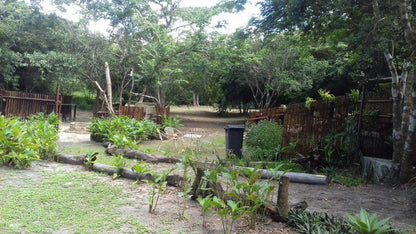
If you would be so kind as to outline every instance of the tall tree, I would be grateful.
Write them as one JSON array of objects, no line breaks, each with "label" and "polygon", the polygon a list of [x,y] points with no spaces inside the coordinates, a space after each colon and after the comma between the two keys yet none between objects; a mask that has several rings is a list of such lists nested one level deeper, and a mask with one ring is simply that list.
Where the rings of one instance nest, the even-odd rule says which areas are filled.
[{"label": "tall tree", "polygon": [[[390,0],[356,1],[299,1],[277,0],[266,0],[261,3],[263,19],[256,24],[270,34],[276,31],[295,31],[300,30],[305,36],[325,45],[331,44],[336,45],[343,44],[347,49],[343,57],[352,59],[352,68],[363,74],[361,77],[373,77],[390,73],[392,77],[393,119],[393,161],[400,163],[400,180],[403,184],[408,181],[411,175],[412,161],[414,157],[414,99],[410,98],[414,85],[414,41],[416,41],[414,30],[413,13],[412,9],[405,0],[394,1]],[[398,76],[401,69],[402,77]]]}]

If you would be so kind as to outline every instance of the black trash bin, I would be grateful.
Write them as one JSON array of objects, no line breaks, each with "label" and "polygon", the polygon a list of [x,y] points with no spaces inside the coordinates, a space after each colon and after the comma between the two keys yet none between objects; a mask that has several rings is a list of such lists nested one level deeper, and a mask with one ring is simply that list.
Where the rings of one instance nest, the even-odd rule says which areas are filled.
[{"label": "black trash bin", "polygon": [[243,157],[242,156],[242,152],[241,152],[243,141],[244,125],[227,125],[225,128],[226,148],[226,155],[234,154],[235,155],[239,158]]}]

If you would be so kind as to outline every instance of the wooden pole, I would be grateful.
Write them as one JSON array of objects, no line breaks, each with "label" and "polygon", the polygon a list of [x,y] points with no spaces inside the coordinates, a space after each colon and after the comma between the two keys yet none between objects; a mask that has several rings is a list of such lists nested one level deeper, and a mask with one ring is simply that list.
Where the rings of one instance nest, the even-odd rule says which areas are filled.
[{"label": "wooden pole", "polygon": [[357,135],[357,142],[355,152],[355,161],[358,161],[360,156],[360,153],[362,149],[362,136],[363,118],[365,105],[366,93],[366,87],[364,83],[362,90],[361,100],[360,107],[360,111],[358,120]]},{"label": "wooden pole", "polygon": [[106,77],[107,93],[108,105],[109,111],[111,115],[115,113],[114,112],[112,100],[112,87],[110,73],[109,66],[107,62],[105,62],[105,73]]},{"label": "wooden pole", "polygon": [[131,104],[131,97],[134,87],[134,70],[132,69],[130,74],[131,78],[131,88],[129,93],[128,106],[132,105]]},{"label": "wooden pole", "polygon": [[100,102],[99,104],[100,91],[98,87],[97,88],[96,100],[94,108],[93,115],[94,118],[99,116],[97,114],[99,110],[99,106]]},{"label": "wooden pole", "polygon": [[3,98],[0,94],[0,115],[4,115],[3,110]]},{"label": "wooden pole", "polygon": [[[277,176],[282,176],[287,177],[293,182],[297,183],[314,184],[320,184],[325,185],[328,183],[328,179],[326,176],[322,175],[318,175],[305,173],[289,172],[279,171],[275,174],[268,170],[264,169],[260,169],[258,170],[261,174],[261,179],[268,179],[273,178]],[[247,169],[253,170],[253,168],[247,167],[233,166],[232,169],[234,170],[238,170],[244,168],[249,168]]]},{"label": "wooden pole", "polygon": [[280,215],[282,219],[286,219],[288,217],[289,209],[289,186],[290,180],[288,177],[284,176],[280,178],[278,192],[277,203],[277,207]]},{"label": "wooden pole", "polygon": [[59,95],[60,89],[58,84],[56,88],[56,92],[55,107],[55,113],[59,119]]}]

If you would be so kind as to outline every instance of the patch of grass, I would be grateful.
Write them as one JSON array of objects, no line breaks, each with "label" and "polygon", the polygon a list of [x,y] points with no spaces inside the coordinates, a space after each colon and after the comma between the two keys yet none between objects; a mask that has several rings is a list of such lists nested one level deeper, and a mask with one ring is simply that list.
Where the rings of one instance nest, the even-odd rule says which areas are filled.
[{"label": "patch of grass", "polygon": [[98,152],[100,156],[101,155],[105,155],[105,149],[101,144],[95,143],[91,143],[93,144],[78,144],[69,146],[61,147],[59,149],[60,152],[75,155],[82,155],[91,152]]},{"label": "patch of grass", "polygon": [[355,176],[351,172],[347,171],[340,171],[332,167],[327,167],[322,170],[322,172],[328,176],[330,182],[339,184],[347,186],[358,186],[366,183],[366,181],[364,178]]},{"label": "patch of grass", "polygon": [[[102,155],[98,156],[96,162],[99,163],[110,165],[113,165],[114,161],[114,156],[112,156],[104,154],[105,155]],[[124,166],[130,168],[139,162],[136,160],[127,158],[123,158],[124,162],[127,164]]]},{"label": "patch of grass", "polygon": [[276,162],[274,162],[267,164],[264,165],[265,168],[274,168],[279,167],[279,170],[283,171],[298,172],[305,172],[301,165],[298,164],[291,161],[291,159],[283,159]]},{"label": "patch of grass", "polygon": [[212,137],[202,137],[201,139],[197,139],[181,138],[175,141],[174,140],[161,142],[159,141],[145,141],[140,144],[140,149],[138,150],[148,153],[163,155],[168,156],[176,156],[180,155],[191,154],[195,155],[192,159],[199,160],[205,160],[206,158],[209,160],[216,160],[217,156],[225,157],[225,136],[214,136]]},{"label": "patch of grass", "polygon": [[59,232],[68,231],[76,233],[98,233],[116,231],[124,224],[133,225],[133,230],[142,233],[151,232],[151,230],[145,226],[128,218],[122,218],[120,212],[115,209],[123,205],[122,196],[122,188],[115,186],[108,186],[108,184],[99,181],[99,175],[89,172],[70,172],[72,173],[50,174],[45,174],[43,179],[36,183],[32,182],[31,184],[21,188],[11,186],[5,187],[0,190],[0,231],[3,233],[23,233],[21,232],[38,233]]},{"label": "patch of grass", "polygon": [[76,91],[72,93],[72,102],[78,105],[79,110],[92,110],[94,106],[95,100],[95,95],[94,93],[78,91]]}]

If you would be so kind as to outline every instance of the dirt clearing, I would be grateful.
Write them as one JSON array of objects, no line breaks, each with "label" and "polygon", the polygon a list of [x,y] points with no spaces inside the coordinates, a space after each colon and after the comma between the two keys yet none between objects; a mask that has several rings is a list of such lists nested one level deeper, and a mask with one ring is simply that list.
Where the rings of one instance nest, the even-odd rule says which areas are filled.
[{"label": "dirt clearing", "polygon": [[[85,181],[85,186],[93,186],[94,181],[99,181],[113,187],[120,188],[120,193],[117,205],[112,211],[116,214],[114,221],[118,226],[101,229],[105,233],[222,233],[221,222],[216,216],[211,215],[207,220],[208,228],[202,228],[202,219],[200,205],[196,202],[185,200],[177,195],[178,188],[169,187],[161,197],[156,214],[148,214],[148,199],[151,188],[149,184],[141,183],[132,186],[132,181],[121,178],[114,180],[109,176],[87,171],[82,167],[41,161],[33,163],[30,168],[23,170],[16,170],[5,167],[0,167],[0,191],[11,188],[19,188],[23,189],[35,187],[44,180],[59,174],[78,172],[94,179]],[[407,230],[411,233],[416,233],[416,216],[408,207],[408,201],[406,189],[399,187],[395,188],[385,185],[367,185],[356,187],[347,187],[334,184],[328,185],[311,185],[291,183],[289,190],[291,203],[306,200],[311,211],[326,212],[338,215],[357,214],[362,207],[370,213],[376,212],[383,218],[391,217],[391,224],[399,228]],[[218,117],[213,109],[209,107],[202,107],[197,109],[184,107],[180,108],[173,107],[171,112],[173,116],[178,116],[184,125],[180,130],[187,133],[200,133],[204,139],[224,139],[224,126],[228,124],[244,124],[244,117],[234,113],[228,117]],[[69,123],[62,123],[58,145],[61,150],[70,147],[78,147],[80,150],[85,147],[102,150],[100,144],[91,142],[85,126],[91,114],[87,112],[80,112],[77,121],[86,121],[74,123],[76,127],[71,129]],[[236,222],[236,230],[242,233],[293,233],[293,231],[284,224],[273,222],[266,225],[257,225],[257,230],[247,230],[243,223]],[[74,233],[76,229],[64,226],[59,230],[46,229],[50,232]],[[144,143],[141,147],[162,145],[166,143],[158,141]],[[6,232],[13,230],[20,232],[27,232],[26,228],[18,226],[18,228],[0,230]],[[223,154],[222,148],[215,153]]]}]

